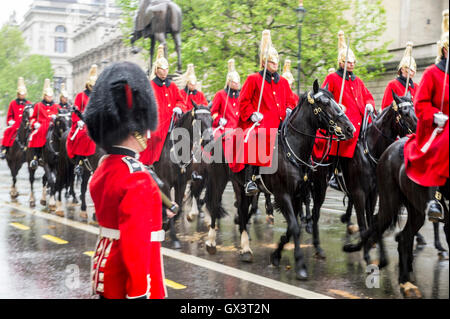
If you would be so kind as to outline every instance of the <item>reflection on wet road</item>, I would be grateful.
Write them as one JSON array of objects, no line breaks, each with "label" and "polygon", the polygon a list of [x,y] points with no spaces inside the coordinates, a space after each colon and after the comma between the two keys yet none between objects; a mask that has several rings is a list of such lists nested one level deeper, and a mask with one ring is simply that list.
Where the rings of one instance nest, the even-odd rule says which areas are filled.
[{"label": "reflection on wet road", "polygon": [[[293,244],[286,244],[278,269],[270,265],[269,256],[286,230],[286,224],[281,213],[275,213],[275,222],[273,226],[267,224],[265,220],[264,202],[260,202],[260,213],[253,218],[249,227],[251,248],[254,254],[253,264],[239,262],[240,239],[238,230],[233,221],[235,211],[233,190],[229,184],[222,201],[230,215],[220,221],[217,237],[218,251],[214,256],[207,253],[204,244],[208,230],[203,219],[197,217],[192,224],[183,217],[177,225],[182,246],[180,250],[172,250],[168,235],[164,244],[164,262],[169,298],[301,298],[306,297],[361,298],[402,298],[397,281],[397,267],[398,259],[396,243],[393,238],[398,229],[391,232],[386,239],[386,243],[390,264],[379,273],[379,288],[367,288],[370,282],[361,253],[345,254],[341,246],[348,240],[345,226],[339,219],[344,210],[341,193],[328,190],[326,202],[321,214],[320,231],[322,246],[326,254],[326,259],[315,258],[311,235],[302,230],[301,241],[310,279],[306,282],[296,280],[294,270]],[[36,208],[30,209],[28,204],[29,192],[28,173],[25,165],[20,172],[17,185],[20,194],[17,204],[11,204],[9,193],[11,182],[10,174],[5,161],[0,161],[0,298],[96,298],[90,294],[89,270],[91,254],[96,242],[96,227],[88,224],[80,217],[79,206],[71,210],[66,209],[66,216],[62,218],[46,212],[46,208],[39,204],[42,188],[41,184],[42,168],[38,170],[35,184]],[[417,250],[414,265],[414,280],[425,298],[449,298],[449,276],[448,261],[439,261],[433,242],[433,227],[427,220],[421,231],[428,243],[424,248]],[[94,213],[92,203],[88,196],[88,214]],[[441,230],[441,240],[446,248],[445,236]],[[406,216],[400,217],[400,227],[404,224]],[[376,249],[371,254],[376,259]]]}]

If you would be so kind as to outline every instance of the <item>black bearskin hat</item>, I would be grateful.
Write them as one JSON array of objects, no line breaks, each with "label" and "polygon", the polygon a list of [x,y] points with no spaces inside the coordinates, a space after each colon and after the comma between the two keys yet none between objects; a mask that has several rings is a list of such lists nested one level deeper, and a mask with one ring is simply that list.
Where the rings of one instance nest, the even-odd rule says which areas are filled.
[{"label": "black bearskin hat", "polygon": [[105,149],[113,145],[119,144],[131,134],[137,132],[146,137],[147,130],[156,130],[158,117],[157,112],[157,106],[151,85],[145,73],[138,65],[128,62],[117,62],[105,68],[99,77],[90,95],[89,102],[83,115],[83,119],[87,126],[89,134],[95,143]]}]

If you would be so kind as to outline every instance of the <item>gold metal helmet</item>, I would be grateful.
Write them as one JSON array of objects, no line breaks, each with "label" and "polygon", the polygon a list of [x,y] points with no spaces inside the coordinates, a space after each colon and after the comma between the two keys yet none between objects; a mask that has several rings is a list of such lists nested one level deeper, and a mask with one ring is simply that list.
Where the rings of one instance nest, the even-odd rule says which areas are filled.
[{"label": "gold metal helmet", "polygon": [[27,93],[27,90],[25,84],[23,76],[18,78],[17,90],[17,94],[24,95],[28,94]]},{"label": "gold metal helmet", "polygon": [[97,72],[98,68],[96,64],[93,64],[90,69],[89,73],[88,80],[86,83],[86,87],[91,90],[95,84],[98,77],[98,76]]},{"label": "gold metal helmet", "polygon": [[63,97],[67,98],[68,100],[69,96],[69,95],[65,87],[65,83],[62,83],[61,85],[60,98]]},{"label": "gold metal helmet", "polygon": [[152,72],[150,78],[150,80],[154,79],[156,76],[156,69],[158,68],[167,69],[169,68],[169,64],[166,58],[165,59],[164,49],[164,45],[160,44],[158,47],[157,52],[156,59],[154,63],[152,68]]},{"label": "gold metal helmet", "polygon": [[[340,30],[338,33],[338,64],[342,62],[343,63],[345,63],[347,50],[347,45],[345,39],[344,31]],[[349,47],[348,54],[348,62],[352,62],[354,63],[356,62],[356,58],[352,50]]]},{"label": "gold metal helmet", "polygon": [[187,86],[188,82],[189,83],[193,85],[197,85],[197,79],[195,74],[194,65],[195,64],[188,64],[186,73],[184,74],[184,78]]},{"label": "gold metal helmet", "polygon": [[50,97],[53,97],[53,89],[51,88],[50,79],[45,79],[44,83],[43,94],[42,99],[46,95]]},{"label": "gold metal helmet", "polygon": [[226,78],[226,82],[225,89],[231,80],[232,81],[240,84],[240,77],[235,68],[235,61],[234,59],[230,59],[229,61],[228,59],[228,72]]},{"label": "gold metal helmet", "polygon": [[440,61],[444,55],[443,51],[444,47],[448,53],[449,45],[449,10],[447,9],[442,12],[442,14],[443,18],[441,28],[441,37],[439,41],[437,43],[438,52],[437,54],[436,63]]},{"label": "gold metal helmet", "polygon": [[398,71],[400,71],[402,67],[403,68],[408,68],[415,72],[416,72],[417,68],[417,66],[415,60],[412,56],[412,54],[413,42],[409,41],[408,41],[406,45],[406,46],[403,57],[400,62],[398,66]]},{"label": "gold metal helmet", "polygon": [[294,84],[295,80],[293,75],[291,72],[291,61],[290,59],[286,59],[283,68],[283,72],[282,77],[286,78],[286,79],[291,87]]},{"label": "gold metal helmet", "polygon": [[328,74],[330,74],[336,72],[335,68],[332,67],[328,69]]},{"label": "gold metal helmet", "polygon": [[266,57],[268,62],[279,63],[279,57],[278,53],[274,47],[273,48],[271,37],[270,30],[264,30],[262,33],[262,37],[260,47],[260,68],[264,68],[266,60]]}]

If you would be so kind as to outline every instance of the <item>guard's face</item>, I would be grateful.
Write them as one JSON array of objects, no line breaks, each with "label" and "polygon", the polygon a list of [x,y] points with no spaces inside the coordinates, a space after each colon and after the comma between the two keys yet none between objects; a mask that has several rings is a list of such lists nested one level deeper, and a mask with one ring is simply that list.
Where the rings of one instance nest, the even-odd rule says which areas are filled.
[{"label": "guard's face", "polygon": [[277,71],[278,69],[278,63],[270,61],[268,61],[267,66],[267,70],[271,73],[273,73]]},{"label": "guard's face", "polygon": [[67,102],[67,98],[63,96],[61,96],[60,99],[60,103],[62,104],[66,104]]},{"label": "guard's face", "polygon": [[53,98],[53,96],[45,95],[44,96],[44,100],[49,103],[52,102]]},{"label": "guard's face", "polygon": [[[355,66],[355,62],[353,61],[348,61],[347,64],[347,71],[349,72],[353,72]],[[344,68],[345,62],[341,62],[340,65],[341,68]]]},{"label": "guard's face", "polygon": [[169,70],[167,69],[159,68],[159,66],[156,70],[156,74],[161,80],[165,80],[167,77]]},{"label": "guard's face", "polygon": [[26,95],[24,94],[17,94],[18,98],[18,99],[23,100],[24,100]]},{"label": "guard's face", "polygon": [[416,72],[412,70],[407,67],[402,67],[401,70],[402,76],[406,78],[408,77],[408,70],[410,73],[410,75],[409,75],[411,79],[414,77],[415,73]]},{"label": "guard's face", "polygon": [[229,83],[230,89],[235,90],[239,90],[240,88],[240,84],[239,82],[231,81]]},{"label": "guard's face", "polygon": [[189,91],[193,91],[196,90],[196,86],[190,82],[187,83],[187,84]]}]

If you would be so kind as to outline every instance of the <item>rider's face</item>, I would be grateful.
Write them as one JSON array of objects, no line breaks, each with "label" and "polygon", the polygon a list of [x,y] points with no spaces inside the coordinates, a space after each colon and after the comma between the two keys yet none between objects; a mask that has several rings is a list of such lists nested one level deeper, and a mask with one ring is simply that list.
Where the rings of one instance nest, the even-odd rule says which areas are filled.
[{"label": "rider's face", "polygon": [[273,73],[277,71],[278,69],[278,63],[270,61],[268,61],[267,66],[267,70],[271,73]]},{"label": "rider's face", "polygon": [[230,89],[235,90],[239,90],[240,87],[240,83],[239,82],[231,81],[230,80],[229,85]]},{"label": "rider's face", "polygon": [[52,96],[44,95],[44,100],[49,103],[52,102],[53,98]]},{"label": "rider's face", "polygon": [[187,84],[189,91],[193,91],[196,90],[196,85],[191,83],[192,82],[188,82]]},{"label": "rider's face", "polygon": [[161,80],[165,80],[167,77],[168,73],[168,69],[159,68],[159,66],[156,70],[156,74]]}]

